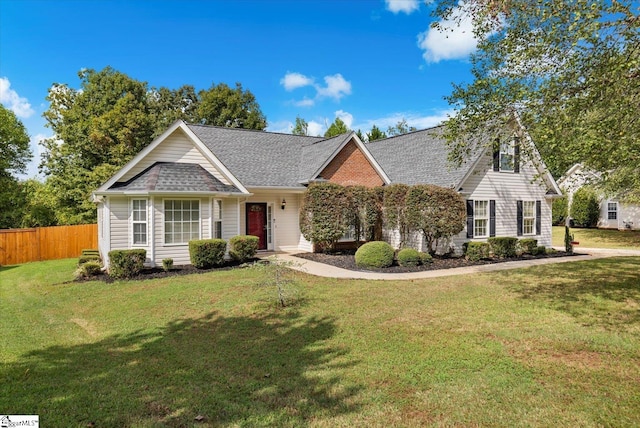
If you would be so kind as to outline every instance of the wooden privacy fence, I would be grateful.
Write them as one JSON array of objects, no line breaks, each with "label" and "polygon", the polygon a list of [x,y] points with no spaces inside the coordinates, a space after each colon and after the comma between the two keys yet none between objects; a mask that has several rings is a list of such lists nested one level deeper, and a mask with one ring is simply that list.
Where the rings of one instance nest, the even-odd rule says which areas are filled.
[{"label": "wooden privacy fence", "polygon": [[79,257],[83,249],[98,249],[98,233],[97,224],[87,224],[84,225],[43,227],[24,229],[14,229],[0,230],[0,265],[11,265],[34,261]]}]

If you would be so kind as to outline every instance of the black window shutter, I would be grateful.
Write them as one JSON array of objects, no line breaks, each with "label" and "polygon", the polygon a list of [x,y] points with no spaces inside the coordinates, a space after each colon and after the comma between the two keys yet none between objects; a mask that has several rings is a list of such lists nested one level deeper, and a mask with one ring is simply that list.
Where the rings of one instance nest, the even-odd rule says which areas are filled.
[{"label": "black window shutter", "polygon": [[541,201],[537,199],[536,204],[536,235],[540,235],[541,233]]},{"label": "black window shutter", "polygon": [[489,231],[490,237],[495,237],[496,235],[496,205],[495,200],[490,200],[490,220]]},{"label": "black window shutter", "polygon": [[500,169],[500,144],[498,140],[497,139],[494,143],[493,150],[493,171],[498,172]]},{"label": "black window shutter", "polygon": [[522,236],[523,234],[523,201],[519,200],[517,202],[517,236]]},{"label": "black window shutter", "polygon": [[467,238],[473,238],[474,226],[474,201],[472,200],[468,200],[466,201],[467,211]]},{"label": "black window shutter", "polygon": [[519,173],[520,171],[520,141],[519,137],[515,137],[514,142],[514,173]]}]

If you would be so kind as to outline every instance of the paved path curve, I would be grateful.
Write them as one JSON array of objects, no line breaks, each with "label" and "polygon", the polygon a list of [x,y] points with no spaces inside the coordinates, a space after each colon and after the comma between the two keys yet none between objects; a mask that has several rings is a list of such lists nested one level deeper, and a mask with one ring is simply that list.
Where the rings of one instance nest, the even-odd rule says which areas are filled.
[{"label": "paved path curve", "polygon": [[621,250],[613,249],[582,248],[575,250],[579,255],[571,257],[562,257],[515,261],[484,265],[408,273],[386,273],[353,271],[296,257],[291,254],[283,253],[278,253],[277,258],[292,263],[292,268],[314,275],[323,277],[353,279],[390,280],[403,280],[429,278],[506,270],[540,265],[582,261],[621,256],[640,256],[640,250]]}]

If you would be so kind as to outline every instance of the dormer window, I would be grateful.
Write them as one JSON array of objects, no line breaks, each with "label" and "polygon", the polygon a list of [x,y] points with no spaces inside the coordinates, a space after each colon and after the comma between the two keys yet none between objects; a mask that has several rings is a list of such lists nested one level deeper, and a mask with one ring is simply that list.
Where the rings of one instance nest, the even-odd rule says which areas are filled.
[{"label": "dormer window", "polygon": [[519,172],[520,154],[520,144],[518,136],[514,136],[513,139],[501,142],[496,142],[496,144],[493,155],[493,170],[497,172],[512,172],[517,173]]}]

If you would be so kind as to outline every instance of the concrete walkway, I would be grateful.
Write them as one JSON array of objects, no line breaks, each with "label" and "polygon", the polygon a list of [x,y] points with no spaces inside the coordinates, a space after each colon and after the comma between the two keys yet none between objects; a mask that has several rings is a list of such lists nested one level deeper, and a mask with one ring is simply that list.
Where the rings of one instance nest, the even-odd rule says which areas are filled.
[{"label": "concrete walkway", "polygon": [[[314,275],[323,277],[353,279],[388,280],[404,280],[428,278],[498,271],[541,265],[591,260],[610,257],[625,256],[640,256],[640,250],[626,250],[581,248],[576,250],[577,256],[515,261],[483,265],[437,270],[406,273],[386,273],[353,271],[296,257],[291,254],[283,253],[276,253],[278,259],[292,263],[292,268]],[[268,257],[268,254],[264,254],[260,257]]]}]

